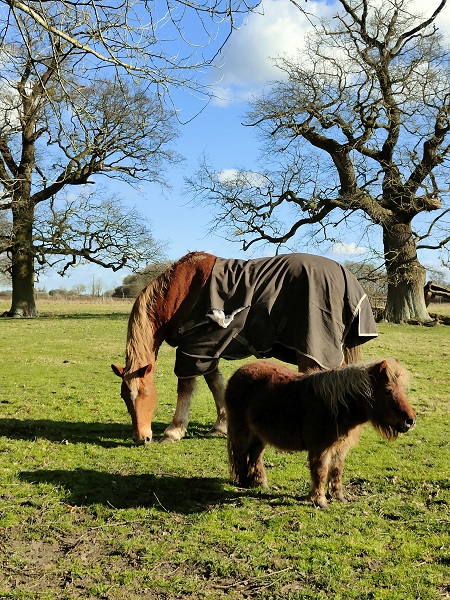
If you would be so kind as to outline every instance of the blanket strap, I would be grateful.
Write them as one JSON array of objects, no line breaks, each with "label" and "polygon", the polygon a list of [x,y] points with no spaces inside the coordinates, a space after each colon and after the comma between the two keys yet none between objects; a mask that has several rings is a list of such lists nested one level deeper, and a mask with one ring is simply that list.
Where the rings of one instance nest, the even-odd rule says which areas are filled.
[{"label": "blanket strap", "polygon": [[[254,356],[259,359],[264,358],[264,356],[257,351],[254,346],[251,345],[246,338],[245,338],[238,333],[233,334],[233,338],[240,343]],[[288,319],[285,315],[280,321],[276,330],[275,334],[274,341],[276,341],[284,328],[288,320]]]},{"label": "blanket strap", "polygon": [[233,338],[241,344],[247,349],[249,353],[259,359],[263,358],[263,357],[246,339],[238,333],[234,333],[236,334],[233,334]]}]

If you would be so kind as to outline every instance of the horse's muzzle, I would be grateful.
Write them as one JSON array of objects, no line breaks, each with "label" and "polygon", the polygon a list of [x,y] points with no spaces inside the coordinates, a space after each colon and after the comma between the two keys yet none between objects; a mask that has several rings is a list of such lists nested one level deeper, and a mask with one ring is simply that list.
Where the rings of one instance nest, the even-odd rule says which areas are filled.
[{"label": "horse's muzzle", "polygon": [[148,445],[152,443],[152,437],[150,436],[139,437],[133,436],[133,440],[136,445]]}]

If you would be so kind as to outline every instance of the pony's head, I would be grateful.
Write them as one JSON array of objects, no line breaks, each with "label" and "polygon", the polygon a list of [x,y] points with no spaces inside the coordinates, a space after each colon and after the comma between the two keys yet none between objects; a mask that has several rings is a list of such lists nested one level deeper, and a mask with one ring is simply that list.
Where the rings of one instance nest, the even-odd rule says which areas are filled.
[{"label": "pony's head", "polygon": [[133,432],[133,439],[136,444],[142,445],[151,443],[152,439],[152,420],[154,411],[156,407],[156,391],[153,380],[153,372],[154,368],[151,364],[132,372],[124,371],[123,367],[113,364],[111,366],[114,373],[122,379],[121,396],[125,403],[132,420]]},{"label": "pony's head", "polygon": [[394,359],[384,359],[370,366],[368,372],[372,382],[373,398],[370,403],[371,407],[370,420],[375,428],[388,439],[395,439],[399,433],[406,433],[416,425],[416,414],[406,397],[405,388],[409,379],[409,374],[403,366]]}]

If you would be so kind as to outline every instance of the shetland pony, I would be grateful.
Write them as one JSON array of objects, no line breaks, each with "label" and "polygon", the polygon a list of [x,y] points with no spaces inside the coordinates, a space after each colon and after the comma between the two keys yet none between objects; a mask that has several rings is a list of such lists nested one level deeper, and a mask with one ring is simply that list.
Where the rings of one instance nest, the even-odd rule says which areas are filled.
[{"label": "shetland pony", "polygon": [[278,363],[260,361],[246,364],[235,372],[230,379],[226,390],[225,399],[228,422],[228,453],[232,480],[244,487],[267,486],[267,478],[262,458],[265,447],[269,445],[285,451],[307,451],[312,482],[311,501],[320,508],[327,508],[325,493],[326,483],[330,497],[345,502],[342,481],[345,458],[348,452],[358,441],[363,425],[369,421],[384,438],[393,439],[413,428],[416,422],[416,415],[405,396],[404,387],[408,378],[408,372],[396,360],[384,359],[368,364],[361,363],[329,370],[312,372],[302,375]]},{"label": "shetland pony", "polygon": [[[164,341],[180,349],[178,341],[181,330],[185,329],[193,311],[198,305],[202,293],[207,290],[215,264],[219,261],[227,261],[206,253],[192,252],[171,265],[144,288],[135,301],[129,317],[126,346],[126,362],[124,367],[115,364],[111,365],[113,372],[122,379],[121,394],[132,420],[134,442],[145,445],[152,441],[152,420],[157,400],[155,381],[155,369],[159,348]],[[340,305],[347,292],[336,293],[337,286],[347,291],[356,280],[345,268],[325,258],[303,255],[309,262],[314,261],[314,270],[325,283],[327,291],[332,288],[334,295],[324,292],[322,303],[328,309],[321,312],[331,315],[335,324],[343,320],[341,338],[336,340],[343,352],[343,359],[346,363],[355,362],[360,359],[360,344],[371,337],[356,338],[353,334],[355,322],[355,312],[345,312]],[[190,407],[198,373],[189,373],[178,377],[177,402],[172,421],[165,431],[161,441],[173,442],[182,439],[187,429]],[[218,368],[218,358],[243,358],[232,354],[231,345],[226,348],[228,354],[221,353],[213,365],[202,373],[214,398],[218,418],[210,432],[215,435],[226,435],[226,422],[224,400],[225,382]],[[275,357],[298,366],[300,371],[321,366],[305,353],[301,353],[291,350],[292,359],[273,353],[264,355]],[[297,287],[302,298],[307,298],[311,291],[295,273],[291,278]],[[291,332],[304,316],[299,309],[287,323],[285,329]],[[323,331],[319,332],[316,322],[312,321],[312,339],[323,338]],[[214,352],[212,342],[205,343],[200,359]],[[258,316],[253,331],[262,331],[265,327]],[[334,268],[334,279],[329,278],[328,269]],[[268,280],[263,282],[263,288],[269,284]],[[249,350],[247,356],[254,354],[253,350]]]}]

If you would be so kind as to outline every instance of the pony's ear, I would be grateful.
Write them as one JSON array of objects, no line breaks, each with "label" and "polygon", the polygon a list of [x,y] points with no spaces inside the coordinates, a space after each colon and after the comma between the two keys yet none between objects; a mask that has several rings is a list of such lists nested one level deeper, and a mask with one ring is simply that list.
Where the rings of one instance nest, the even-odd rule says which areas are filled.
[{"label": "pony's ear", "polygon": [[380,375],[384,375],[387,379],[388,375],[387,374],[388,364],[386,360],[381,360],[379,364],[377,366],[377,370]]},{"label": "pony's ear", "polygon": [[123,367],[119,366],[120,365],[111,364],[112,371],[118,376],[122,378],[123,378],[123,371],[124,371]]}]

